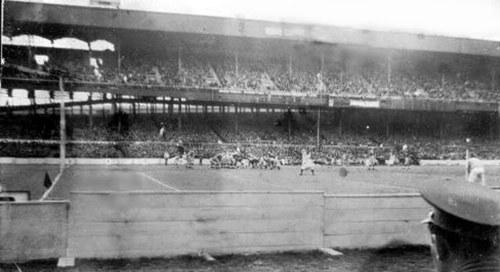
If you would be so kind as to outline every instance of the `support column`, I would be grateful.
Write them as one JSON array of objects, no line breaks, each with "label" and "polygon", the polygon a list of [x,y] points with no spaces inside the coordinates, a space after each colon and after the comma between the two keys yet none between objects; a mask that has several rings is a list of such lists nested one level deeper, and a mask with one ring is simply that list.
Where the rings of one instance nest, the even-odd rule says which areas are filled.
[{"label": "support column", "polygon": [[439,123],[440,130],[439,133],[439,138],[442,139],[443,139],[444,135],[444,124],[443,122],[444,118],[444,114],[442,113],[440,114]]},{"label": "support column", "polygon": [[390,115],[387,111],[386,114],[386,137],[390,137],[390,133],[391,117]]},{"label": "support column", "polygon": [[497,118],[497,126],[498,140],[500,140],[500,107],[498,110],[497,116],[496,120]]},{"label": "support column", "polygon": [[178,116],[177,120],[178,118],[178,131],[181,131],[182,127],[182,122],[181,115],[179,112]]},{"label": "support column", "polygon": [[495,137],[494,130],[495,123],[496,119],[494,115],[490,115],[489,122],[489,131],[490,141],[493,141]]},{"label": "support column", "polygon": [[492,90],[494,91],[496,87],[496,80],[497,70],[495,66],[492,70],[492,74],[491,89]]},{"label": "support column", "polygon": [[343,131],[341,130],[343,129],[342,126],[342,110],[339,110],[339,124],[338,131],[339,137],[342,136]]},{"label": "support column", "polygon": [[116,49],[117,55],[117,71],[120,76],[121,72],[121,48],[119,40],[118,42],[115,42]]},{"label": "support column", "polygon": [[102,109],[102,115],[103,121],[104,123],[106,119],[105,110],[105,105],[103,102]]},{"label": "support column", "polygon": [[388,83],[391,83],[392,69],[392,52],[391,50],[388,56],[387,74],[387,79]]},{"label": "support column", "polygon": [[321,111],[320,107],[318,107],[317,120],[317,147],[319,150],[320,146],[320,127],[321,115]]},{"label": "support column", "polygon": [[235,55],[235,72],[237,76],[239,73],[239,59],[238,52],[236,52]]},{"label": "support column", "polygon": [[[65,165],[66,151],[65,145],[66,141],[66,127],[65,112],[65,108],[64,99],[61,99],[60,102],[60,168],[61,172],[63,170]],[[64,91],[62,77],[59,77],[59,88],[62,93],[64,93]]]},{"label": "support column", "polygon": [[117,107],[116,104],[116,95],[112,95],[112,114],[115,114],[116,112]]},{"label": "support column", "polygon": [[91,100],[91,96],[89,96],[90,101],[89,102],[89,129],[92,129],[93,125],[93,106]]},{"label": "support column", "polygon": [[163,102],[162,100],[163,106],[162,104],[163,108],[163,114],[167,113],[166,112],[165,97],[163,97]]},{"label": "support column", "polygon": [[235,118],[234,116],[235,120],[235,134],[238,134],[238,109],[236,105],[235,104],[234,109],[235,109],[234,114]]},{"label": "support column", "polygon": [[36,107],[35,94],[35,90],[28,90],[28,97],[30,101],[31,105],[31,110],[30,110],[33,115],[36,115]]}]

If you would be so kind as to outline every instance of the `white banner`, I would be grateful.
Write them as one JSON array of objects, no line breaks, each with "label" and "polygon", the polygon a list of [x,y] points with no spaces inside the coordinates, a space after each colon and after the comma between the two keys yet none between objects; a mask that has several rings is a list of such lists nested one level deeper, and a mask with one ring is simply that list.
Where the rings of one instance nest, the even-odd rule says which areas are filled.
[{"label": "white banner", "polygon": [[380,108],[380,101],[372,101],[354,100],[350,100],[350,106],[358,107],[375,108]]}]

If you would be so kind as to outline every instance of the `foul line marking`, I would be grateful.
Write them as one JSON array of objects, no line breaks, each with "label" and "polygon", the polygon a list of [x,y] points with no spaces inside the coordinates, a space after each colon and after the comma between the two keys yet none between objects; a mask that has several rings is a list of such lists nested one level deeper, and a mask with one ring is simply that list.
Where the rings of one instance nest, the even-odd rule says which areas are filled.
[{"label": "foul line marking", "polygon": [[64,170],[61,170],[55,178],[54,181],[51,186],[48,190],[46,190],[42,197],[41,196],[40,201],[44,201],[52,191],[53,189],[57,184],[59,180],[62,175]]},{"label": "foul line marking", "polygon": [[139,174],[145,177],[158,184],[162,186],[170,189],[176,191],[180,191],[180,190],[174,187],[167,185],[160,181],[142,172],[136,172]]}]

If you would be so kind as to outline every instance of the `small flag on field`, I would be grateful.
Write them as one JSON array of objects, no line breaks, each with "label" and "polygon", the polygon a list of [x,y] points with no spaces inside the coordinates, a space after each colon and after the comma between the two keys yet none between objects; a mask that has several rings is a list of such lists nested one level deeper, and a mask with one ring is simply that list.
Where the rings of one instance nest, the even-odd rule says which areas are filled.
[{"label": "small flag on field", "polygon": [[44,183],[43,184],[46,189],[47,187],[47,189],[51,187],[52,183],[51,179],[50,178],[50,177],[46,171],[44,179]]}]

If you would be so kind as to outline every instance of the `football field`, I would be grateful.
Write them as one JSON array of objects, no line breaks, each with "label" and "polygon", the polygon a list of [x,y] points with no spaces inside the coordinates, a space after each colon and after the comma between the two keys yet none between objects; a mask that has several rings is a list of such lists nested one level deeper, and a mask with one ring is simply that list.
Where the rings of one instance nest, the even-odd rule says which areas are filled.
[{"label": "football field", "polygon": [[[415,166],[408,170],[398,167],[380,166],[374,171],[368,171],[365,167],[357,166],[347,167],[348,173],[347,177],[340,177],[338,166],[327,166],[317,167],[314,177],[310,172],[304,172],[304,176],[299,176],[300,166],[286,166],[279,170],[247,169],[212,169],[207,166],[196,166],[192,170],[184,167],[159,165],[69,165],[64,171],[50,192],[47,199],[67,200],[72,191],[88,192],[109,191],[264,191],[324,191],[329,194],[379,194],[416,192],[424,181],[438,182],[447,179],[464,182],[465,178],[464,168],[460,166]],[[1,182],[9,190],[20,191],[30,191],[32,199],[39,199],[45,191],[43,184],[46,171],[54,182],[58,172],[58,165],[24,165],[0,164]],[[486,170],[488,186],[500,186],[500,166],[487,166]]]}]

